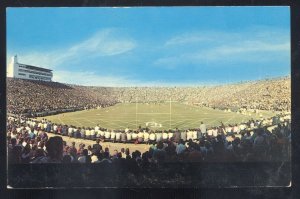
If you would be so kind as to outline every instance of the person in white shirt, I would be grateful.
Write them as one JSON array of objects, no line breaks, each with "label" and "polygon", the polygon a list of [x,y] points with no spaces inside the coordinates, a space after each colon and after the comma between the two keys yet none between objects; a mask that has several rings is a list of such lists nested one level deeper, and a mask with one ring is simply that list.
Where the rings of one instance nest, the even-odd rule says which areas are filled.
[{"label": "person in white shirt", "polygon": [[43,125],[43,128],[46,129],[47,127],[47,125],[46,121]]},{"label": "person in white shirt", "polygon": [[194,130],[193,132],[192,130],[192,139],[195,140],[198,138],[197,133],[198,132]]},{"label": "person in white shirt", "polygon": [[118,131],[116,133],[116,142],[120,142],[121,138],[121,133],[122,132]]},{"label": "person in white shirt", "polygon": [[162,140],[162,133],[160,132],[156,132],[155,135],[156,137],[156,141],[157,143]]},{"label": "person in white shirt", "polygon": [[163,141],[169,140],[168,139],[168,133],[165,131],[163,131],[162,136]]},{"label": "person in white shirt", "polygon": [[82,155],[78,157],[78,162],[81,163],[86,163],[86,156]]},{"label": "person in white shirt", "polygon": [[28,143],[24,140],[22,144],[22,145],[24,148],[27,144]]},{"label": "person in white shirt", "polygon": [[132,134],[132,140],[136,141],[134,140],[136,140],[138,135],[136,131],[135,130]]},{"label": "person in white shirt", "polygon": [[121,148],[121,152],[122,158],[126,159],[126,155],[125,150],[124,148]]},{"label": "person in white shirt", "polygon": [[93,129],[90,130],[91,135],[91,139],[94,139],[95,137],[95,130]]},{"label": "person in white shirt", "polygon": [[89,128],[88,127],[85,131],[85,136],[87,139],[91,139],[91,133]]},{"label": "person in white shirt", "polygon": [[242,131],[246,129],[246,125],[244,124],[240,124],[239,127],[241,131]]},{"label": "person in white shirt", "polygon": [[55,124],[54,123],[53,130],[56,135],[57,131],[58,126]]},{"label": "person in white shirt", "polygon": [[98,136],[102,139],[104,139],[105,133],[105,131],[103,130],[99,130],[99,135],[101,136]]},{"label": "person in white shirt", "polygon": [[193,139],[193,132],[190,130],[188,130],[187,133],[187,141],[191,139]]},{"label": "person in white shirt", "polygon": [[29,128],[31,127],[27,126],[24,128],[28,131],[31,129]]},{"label": "person in white shirt", "polygon": [[149,142],[149,138],[150,134],[146,131],[144,133],[144,142],[147,143]]},{"label": "person in white shirt", "polygon": [[99,139],[101,138],[100,131],[97,131],[99,132],[95,134],[96,138]]},{"label": "person in white shirt", "polygon": [[207,128],[205,124],[201,121],[200,127],[200,131],[201,129],[202,134],[206,134],[207,130]]},{"label": "person in white shirt", "polygon": [[132,135],[130,131],[129,130],[126,134],[126,140],[130,142],[131,142],[132,138]]},{"label": "person in white shirt", "polygon": [[[149,139],[152,145],[153,142],[154,143],[156,138],[155,133],[154,133],[151,131],[149,135]],[[145,135],[144,137],[146,137]]]},{"label": "person in white shirt", "polygon": [[129,129],[130,128],[126,128],[125,131],[125,133],[128,133]]},{"label": "person in white shirt", "polygon": [[213,128],[213,137],[217,137],[218,133],[218,129],[217,128]]},{"label": "person in white shirt", "polygon": [[17,128],[17,133],[20,133],[22,129],[22,127],[18,127],[20,128]]},{"label": "person in white shirt", "polygon": [[240,130],[237,124],[235,126],[234,124],[233,131],[233,132],[239,134],[240,132]]},{"label": "person in white shirt", "polygon": [[227,126],[229,127],[225,127],[226,134],[231,133],[232,129],[231,125]]},{"label": "person in white shirt", "polygon": [[33,121],[30,123],[31,127],[33,127],[37,124],[35,123],[37,122]]},{"label": "person in white shirt", "polygon": [[111,141],[115,142],[115,138],[116,134],[114,130],[112,130],[111,133]]},{"label": "person in white shirt", "polygon": [[104,136],[105,136],[105,140],[109,140],[111,136],[111,134],[109,130],[106,130]]},{"label": "person in white shirt", "polygon": [[85,136],[85,128],[84,127],[80,130],[81,138],[85,138],[86,134]]},{"label": "person in white shirt", "polygon": [[251,121],[250,126],[251,130],[252,128],[253,130],[255,125],[253,121]]},{"label": "person in white shirt", "polygon": [[212,136],[213,135],[213,131],[214,130],[211,129],[207,130],[207,132],[208,136]]},{"label": "person in white shirt", "polygon": [[68,135],[69,137],[72,136],[73,132],[73,129],[71,125],[68,129]]},{"label": "person in white shirt", "polygon": [[144,137],[144,133],[141,131],[140,131],[137,136],[138,138],[138,142],[141,143],[143,142]]},{"label": "person in white shirt", "polygon": [[96,134],[97,132],[98,134],[99,129],[99,125],[97,125],[94,129]]},{"label": "person in white shirt", "polygon": [[98,163],[99,161],[97,156],[93,154],[91,157],[91,163]]}]

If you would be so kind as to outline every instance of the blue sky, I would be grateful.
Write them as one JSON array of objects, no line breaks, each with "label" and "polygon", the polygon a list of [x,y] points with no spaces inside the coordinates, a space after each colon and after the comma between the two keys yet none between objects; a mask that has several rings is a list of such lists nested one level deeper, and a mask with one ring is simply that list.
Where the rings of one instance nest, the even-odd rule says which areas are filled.
[{"label": "blue sky", "polygon": [[9,62],[11,56],[17,54],[20,63],[35,65],[53,69],[54,75],[54,81],[84,85],[107,86],[191,86],[207,84],[219,84],[283,76],[290,75],[290,14],[289,7],[146,7],[142,8],[7,8],[7,57]]}]

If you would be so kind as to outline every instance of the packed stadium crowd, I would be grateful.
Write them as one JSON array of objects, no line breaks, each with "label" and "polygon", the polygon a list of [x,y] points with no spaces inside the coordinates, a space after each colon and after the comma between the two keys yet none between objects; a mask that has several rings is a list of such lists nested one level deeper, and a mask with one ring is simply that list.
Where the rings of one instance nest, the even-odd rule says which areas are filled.
[{"label": "packed stadium crowd", "polygon": [[85,109],[110,106],[124,102],[165,102],[170,100],[190,104],[215,108],[228,108],[237,109],[241,108],[263,110],[286,111],[290,111],[291,103],[291,98],[290,77],[281,78],[232,84],[217,86],[187,87],[101,87],[96,87],[69,85],[63,84],[56,82],[49,82],[26,80],[11,78],[7,78],[7,111],[14,114],[35,113],[70,108]]},{"label": "packed stadium crowd", "polygon": [[[31,117],[24,116],[24,112],[32,115],[35,113],[69,108],[86,109],[111,106],[117,103],[132,102],[164,102],[172,100],[184,103],[217,108],[230,108],[284,111],[290,111],[291,102],[290,83],[290,77],[283,78],[217,86],[189,87],[129,87],[123,88],[79,86],[62,84],[57,82],[46,82],[7,78],[7,112],[14,115],[7,118],[7,132],[8,160],[9,164],[20,163],[80,163],[125,164],[133,167],[148,167],[157,166],[164,162],[181,161],[192,162],[237,161],[267,161],[288,160],[290,155],[291,135],[290,116],[282,115],[268,119],[254,120],[244,123],[225,126],[222,122],[219,126],[208,128],[202,122],[198,129],[174,129],[158,131],[140,127],[136,129],[109,130],[98,125],[94,127],[78,127],[71,125],[65,125],[53,123],[44,119],[39,121]],[[111,142],[145,144],[150,148],[143,153],[138,150],[131,152],[129,148],[111,151],[107,148],[100,145],[104,142]],[[63,136],[96,141],[93,145],[86,146],[82,143],[77,146],[75,142],[69,145],[63,140]],[[49,138],[49,133],[57,135]]]},{"label": "packed stadium crowd", "polygon": [[263,110],[290,111],[291,95],[290,78],[288,77],[275,79],[254,81],[216,86],[188,87],[160,87],[154,88],[150,87],[142,88],[137,87],[133,88],[127,88],[122,92],[116,92],[120,94],[116,97],[123,102],[133,102],[138,101],[142,102],[147,101],[169,101],[169,100],[182,102],[190,104],[215,108],[230,108],[237,109],[242,108]]},{"label": "packed stadium crowd", "polygon": [[7,78],[7,112],[15,114],[31,113],[29,114],[40,112],[48,111],[71,108],[79,108],[83,109],[88,108],[95,108],[98,106],[103,106],[101,107],[110,106],[116,104],[116,100],[108,97],[110,92],[107,88],[97,88],[97,92],[94,92],[92,87],[76,86],[72,86],[55,82],[49,82],[32,80],[28,80],[13,78]]},{"label": "packed stadium crowd", "polygon": [[[9,164],[24,163],[96,163],[109,164],[113,163],[120,164],[133,165],[133,167],[155,167],[165,162],[206,162],[229,161],[275,161],[288,160],[290,157],[291,133],[290,118],[283,116],[273,119],[261,121],[251,120],[244,124],[233,126],[226,126],[223,124],[209,130],[203,122],[198,129],[180,130],[176,129],[162,132],[154,132],[146,128],[140,128],[134,131],[127,129],[120,131],[110,131],[97,126],[93,128],[78,128],[71,126],[53,124],[45,119],[41,121],[23,117],[9,117],[7,120],[7,132],[8,160]],[[107,148],[102,147],[101,143],[106,141],[127,143],[125,142],[143,143],[147,143],[150,149],[142,153],[138,150],[131,152],[129,148],[111,151]],[[62,139],[65,136],[95,140],[95,144],[87,146],[82,143],[77,146],[74,141],[70,146]],[[53,133],[58,135],[49,138],[49,133]]]}]

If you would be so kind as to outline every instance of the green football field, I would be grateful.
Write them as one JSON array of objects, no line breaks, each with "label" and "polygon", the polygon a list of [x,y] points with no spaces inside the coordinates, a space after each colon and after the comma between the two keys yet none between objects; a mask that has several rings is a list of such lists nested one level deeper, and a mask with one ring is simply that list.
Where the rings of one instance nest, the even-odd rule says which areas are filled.
[{"label": "green football field", "polygon": [[[162,130],[179,128],[180,129],[199,128],[201,120],[208,126],[215,126],[219,125],[221,120],[225,124],[233,124],[247,121],[252,118],[256,119],[261,115],[253,113],[250,115],[245,115],[234,112],[225,112],[220,110],[203,107],[198,107],[177,103],[157,103],[159,104],[151,103],[124,103],[109,107],[100,109],[78,111],[76,112],[66,113],[44,117],[55,123],[73,125],[77,127],[94,127],[98,124],[102,127],[110,129],[123,129],[127,128],[131,129],[135,129],[139,126],[145,127],[147,126],[152,129]],[[265,111],[261,113],[264,117],[271,117],[274,113]]]}]

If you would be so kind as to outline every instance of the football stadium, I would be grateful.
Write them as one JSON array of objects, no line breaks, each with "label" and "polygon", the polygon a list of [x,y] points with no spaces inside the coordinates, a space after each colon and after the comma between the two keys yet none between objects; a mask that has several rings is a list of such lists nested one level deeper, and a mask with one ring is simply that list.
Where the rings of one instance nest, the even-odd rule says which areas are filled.
[{"label": "football stadium", "polygon": [[[31,140],[30,133],[35,138],[41,130],[51,136],[56,135],[70,137],[78,145],[83,142],[93,145],[95,140],[99,140],[119,151],[123,148],[121,143],[128,144],[132,143],[139,144],[140,152],[145,152],[149,146],[146,144],[172,141],[178,144],[180,139],[186,144],[190,141],[197,143],[202,139],[206,141],[206,136],[216,137],[222,134],[226,141],[240,140],[250,132],[250,138],[257,129],[266,127],[269,133],[278,131],[278,124],[282,123],[284,127],[290,126],[290,77],[283,77],[274,79],[257,81],[223,86],[176,88],[165,87],[155,88],[148,87],[144,88],[117,88],[78,86],[59,83],[11,78],[7,79],[8,96],[8,113],[13,121],[24,117],[27,139]],[[44,98],[48,95],[35,93],[33,98],[31,90],[36,91],[41,90],[45,93],[58,97],[48,100]],[[231,95],[237,97],[231,101],[223,100],[228,92],[232,91]],[[253,92],[242,99],[243,93],[248,93]],[[215,98],[216,91],[221,98]],[[205,102],[196,99],[205,98]],[[23,92],[18,92],[21,86]],[[69,138],[67,144],[72,144]],[[21,118],[15,118],[17,114]],[[21,133],[19,127],[17,133]],[[202,97],[202,93],[207,94]]]},{"label": "football stadium", "polygon": [[[45,8],[7,9],[7,30],[6,131],[8,178],[8,186],[20,188],[45,187],[198,187],[273,186],[289,186],[291,175],[290,169],[292,136],[291,119],[290,15],[288,7],[190,7],[134,8]],[[283,15],[278,21],[278,13]]]}]

